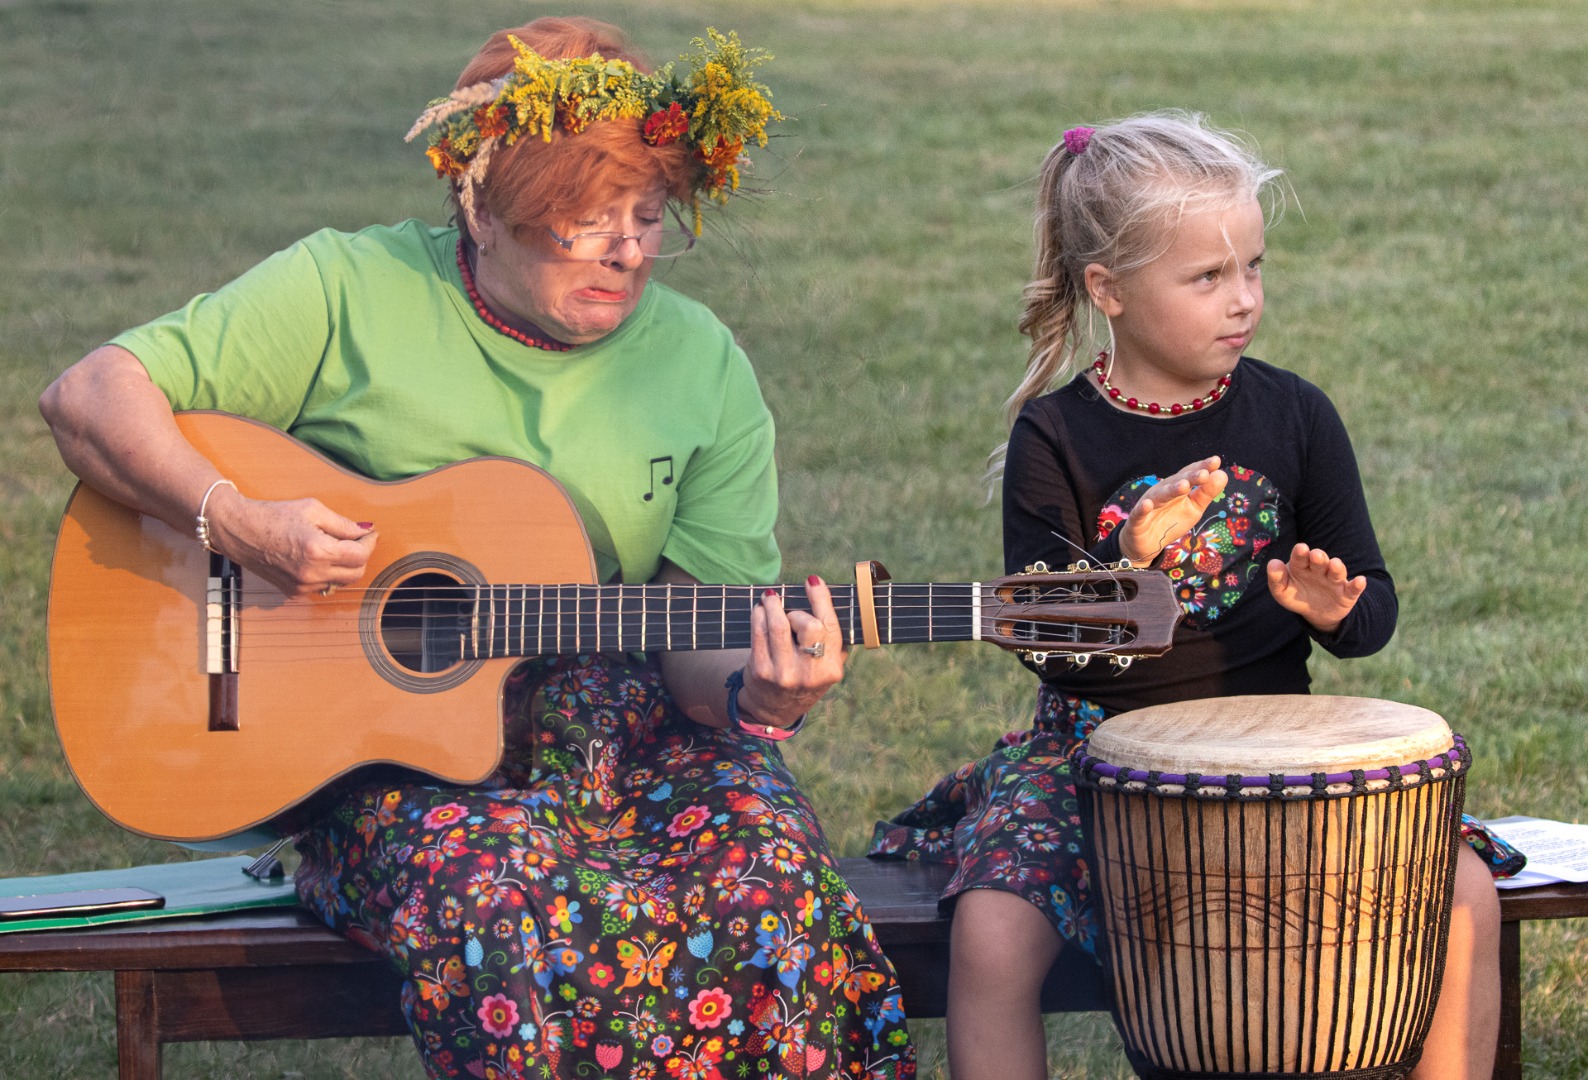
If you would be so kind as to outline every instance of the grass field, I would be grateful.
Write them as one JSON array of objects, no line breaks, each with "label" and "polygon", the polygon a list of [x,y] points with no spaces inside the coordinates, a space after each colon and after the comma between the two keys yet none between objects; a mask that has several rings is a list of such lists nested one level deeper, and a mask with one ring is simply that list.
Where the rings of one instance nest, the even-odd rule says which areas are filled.
[{"label": "grass field", "polygon": [[[1135,2],[1086,3],[636,2],[590,2],[578,10],[620,22],[660,61],[712,24],[778,54],[765,74],[790,121],[755,173],[767,196],[742,202],[666,280],[709,303],[741,336],[779,421],[786,573],[848,580],[853,559],[878,558],[901,580],[986,578],[999,570],[998,520],[978,481],[1025,354],[1013,326],[1030,254],[1031,176],[1063,128],[1159,106],[1194,107],[1250,134],[1287,171],[1297,199],[1269,236],[1267,317],[1252,353],[1294,369],[1328,390],[1350,426],[1403,611],[1397,639],[1381,655],[1345,665],[1319,658],[1315,688],[1411,701],[1441,712],[1477,749],[1468,809],[1584,819],[1588,769],[1581,731],[1588,658],[1581,615],[1588,526],[1588,260],[1588,23],[1580,3]],[[69,484],[32,403],[59,370],[118,330],[169,310],[315,228],[443,216],[441,187],[400,133],[492,28],[569,8],[491,0],[468,3],[279,0],[255,5],[177,0],[0,0],[0,875],[71,870],[183,857],[104,822],[76,791],[51,730],[44,651],[48,556]],[[840,851],[859,853],[871,825],[1029,714],[1034,683],[1010,657],[973,644],[865,654],[791,754]],[[0,1076],[110,1076],[114,1035],[109,977],[0,978]],[[1528,1076],[1569,1080],[1588,1075],[1588,948],[1581,925],[1524,929]],[[170,1077],[419,1076],[405,1042],[186,1046],[167,1052]],[[1050,1022],[1054,1072],[1067,1077],[1129,1077],[1106,1018]],[[918,1024],[925,1076],[945,1076],[940,1024]]]}]

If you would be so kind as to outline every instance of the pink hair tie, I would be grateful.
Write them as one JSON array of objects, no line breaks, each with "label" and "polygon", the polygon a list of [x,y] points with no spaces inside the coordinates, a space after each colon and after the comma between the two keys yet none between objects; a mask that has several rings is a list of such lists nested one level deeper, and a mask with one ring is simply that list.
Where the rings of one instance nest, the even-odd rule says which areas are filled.
[{"label": "pink hair tie", "polygon": [[1086,152],[1095,129],[1088,127],[1075,127],[1064,132],[1063,141],[1066,148],[1073,156],[1080,156]]}]

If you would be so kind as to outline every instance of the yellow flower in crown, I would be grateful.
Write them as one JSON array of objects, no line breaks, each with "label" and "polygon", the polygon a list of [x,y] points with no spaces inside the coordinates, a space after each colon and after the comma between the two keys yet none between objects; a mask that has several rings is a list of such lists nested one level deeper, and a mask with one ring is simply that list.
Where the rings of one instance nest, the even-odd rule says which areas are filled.
[{"label": "yellow flower in crown", "polygon": [[593,57],[546,59],[515,37],[508,38],[516,52],[513,69],[498,79],[462,88],[430,104],[407,133],[407,141],[431,128],[427,156],[438,175],[455,180],[466,208],[472,203],[475,183],[483,177],[493,152],[527,135],[549,141],[557,129],[576,136],[592,122],[621,119],[642,120],[642,137],[654,146],[685,140],[702,170],[695,186],[697,233],[700,195],[723,204],[738,187],[747,145],[766,146],[768,124],[784,118],[772,107],[770,91],[753,78],[755,68],[772,57],[763,50],[744,48],[735,33],[721,34],[709,27],[705,38],[695,38],[687,75],[676,75],[673,63],[648,76],[624,61]]}]

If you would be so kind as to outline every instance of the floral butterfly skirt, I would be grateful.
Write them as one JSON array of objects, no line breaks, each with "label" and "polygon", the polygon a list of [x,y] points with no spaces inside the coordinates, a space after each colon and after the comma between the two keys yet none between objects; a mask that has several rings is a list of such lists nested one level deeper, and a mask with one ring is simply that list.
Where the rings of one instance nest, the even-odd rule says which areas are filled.
[{"label": "floral butterfly skirt", "polygon": [[772,743],[693,724],[676,709],[651,664],[604,656],[528,662],[511,677],[506,712],[507,761],[490,784],[468,789],[415,782],[366,785],[299,839],[299,896],[334,929],[386,955],[405,979],[402,1007],[431,1077],[662,1077],[716,1080],[751,1076],[908,1078],[916,1072],[896,978],[851,890],[839,876],[817,822]]}]

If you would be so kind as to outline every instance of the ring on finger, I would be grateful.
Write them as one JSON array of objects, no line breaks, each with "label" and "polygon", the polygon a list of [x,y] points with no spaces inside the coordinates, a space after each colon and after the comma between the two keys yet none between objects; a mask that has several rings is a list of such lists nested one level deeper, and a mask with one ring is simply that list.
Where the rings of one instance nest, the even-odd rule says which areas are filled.
[{"label": "ring on finger", "polygon": [[331,596],[337,589],[338,585],[334,583],[328,583],[325,587],[320,590],[320,595],[327,597]]},{"label": "ring on finger", "polygon": [[821,658],[825,653],[825,641],[818,641],[813,644],[802,646],[800,650],[814,658]]}]

